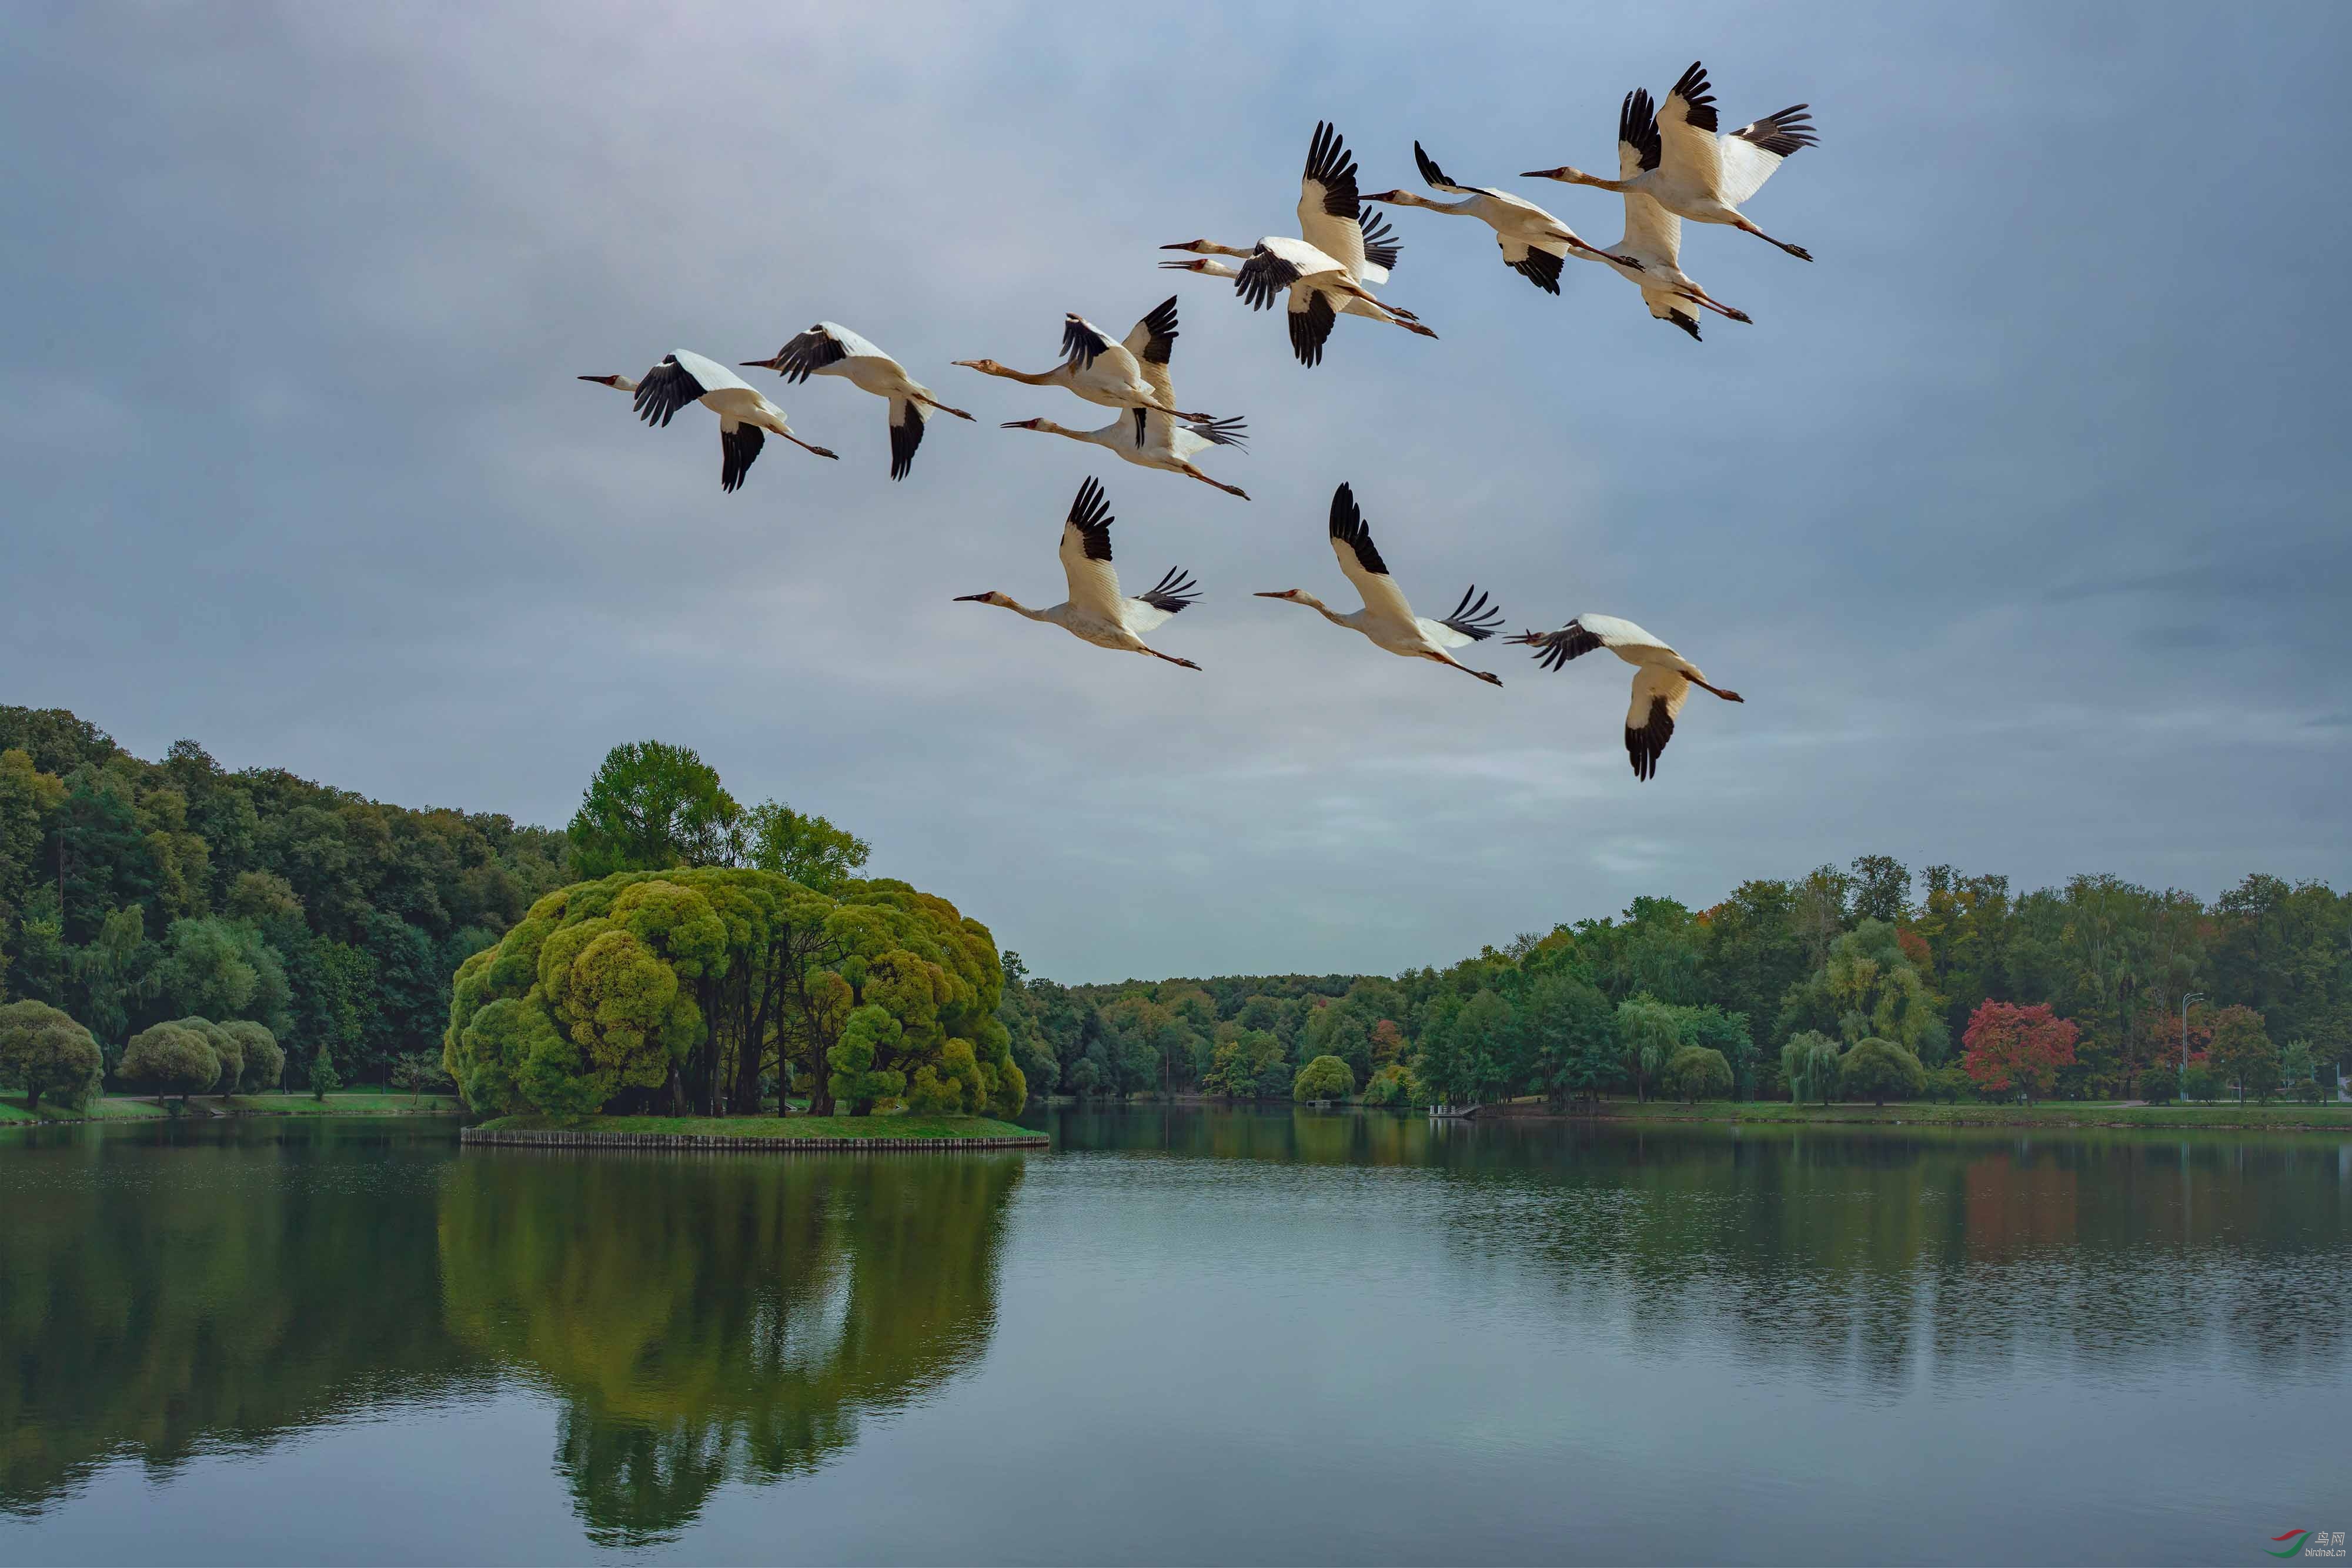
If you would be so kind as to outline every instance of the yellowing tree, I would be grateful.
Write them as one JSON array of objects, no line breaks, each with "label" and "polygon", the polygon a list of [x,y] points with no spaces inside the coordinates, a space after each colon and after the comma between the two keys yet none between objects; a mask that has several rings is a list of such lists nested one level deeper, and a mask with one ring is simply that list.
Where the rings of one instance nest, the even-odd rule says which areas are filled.
[{"label": "yellowing tree", "polygon": [[728,866],[622,873],[547,894],[496,946],[468,957],[457,975],[443,1061],[470,1107],[490,1113],[526,1110],[572,1116],[612,1107],[710,1114],[757,1113],[764,1082],[806,1090],[814,1113],[865,1113],[890,1099],[941,1112],[1017,1113],[1027,1095],[1005,1026],[995,1016],[1004,980],[991,934],[944,901],[897,882],[844,882],[835,895],[814,892],[775,872]]}]

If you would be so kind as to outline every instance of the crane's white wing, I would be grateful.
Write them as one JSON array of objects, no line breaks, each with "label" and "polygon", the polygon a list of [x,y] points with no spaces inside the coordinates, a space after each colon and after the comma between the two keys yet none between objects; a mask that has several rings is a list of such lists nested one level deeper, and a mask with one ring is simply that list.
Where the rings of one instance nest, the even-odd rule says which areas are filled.
[{"label": "crane's white wing", "polygon": [[853,330],[838,323],[821,320],[815,329],[828,335],[840,348],[845,357],[890,360],[890,356],[872,342]]},{"label": "crane's white wing", "polygon": [[1695,340],[1703,340],[1696,308],[1674,290],[1644,284],[1642,289],[1642,297],[1650,315],[1656,319],[1669,322],[1684,331]]},{"label": "crane's white wing", "polygon": [[1393,226],[1377,211],[1367,209],[1360,212],[1359,222],[1366,259],[1357,272],[1358,281],[1367,283],[1387,283],[1391,270],[1397,264],[1401,247]]},{"label": "crane's white wing", "polygon": [[634,392],[633,408],[646,423],[666,426],[678,411],[700,400],[708,388],[685,367],[673,353],[647,371]]},{"label": "crane's white wing", "polygon": [[1113,625],[1123,624],[1125,611],[1113,560],[1108,529],[1115,519],[1108,511],[1104,490],[1098,481],[1089,477],[1081,487],[1066,519],[1059,549],[1068,585],[1071,610]]},{"label": "crane's white wing", "polygon": [[1399,625],[1418,624],[1409,603],[1388,571],[1353,497],[1351,486],[1343,482],[1335,492],[1329,516],[1329,539],[1341,570],[1360,591],[1367,612]]},{"label": "crane's white wing", "polygon": [[891,477],[895,480],[903,479],[908,473],[924,434],[925,420],[921,406],[906,398],[894,396],[887,402],[891,457]]},{"label": "crane's white wing", "polygon": [[798,383],[805,381],[808,376],[845,360],[847,351],[831,331],[831,324],[821,322],[788,340],[768,364],[789,382]]},{"label": "crane's white wing", "polygon": [[1491,637],[1502,623],[1501,610],[1473,584],[1464,594],[1454,612],[1442,619],[1416,618],[1416,623],[1429,640],[1442,647],[1462,647]]},{"label": "crane's white wing", "polygon": [[1169,368],[1174,341],[1178,335],[1178,297],[1171,296],[1136,323],[1122,343],[1138,362],[1145,382],[1162,403],[1173,404],[1172,382]]},{"label": "crane's white wing", "polygon": [[1187,607],[1198,595],[1197,584],[1181,569],[1171,568],[1153,589],[1139,597],[1122,601],[1123,623],[1129,631],[1139,634],[1154,629]]},{"label": "crane's white wing", "polygon": [[741,486],[751,467],[764,445],[765,434],[761,427],[740,423],[730,416],[722,416],[720,423],[722,452],[722,491],[731,493]]},{"label": "crane's white wing", "polygon": [[[1677,266],[1681,220],[1646,194],[1627,192],[1624,196],[1625,236],[1622,247],[1647,264],[1655,262],[1670,267]],[[1661,163],[1662,141],[1654,108],[1646,89],[1631,91],[1622,103],[1619,141],[1619,180],[1631,181],[1646,169],[1657,168]]]},{"label": "crane's white wing", "polygon": [[1330,296],[1318,289],[1294,285],[1287,298],[1287,324],[1294,354],[1302,365],[1311,368],[1319,363],[1337,319]]},{"label": "crane's white wing", "polygon": [[686,350],[677,350],[670,357],[698,382],[705,393],[730,389],[752,390],[751,385],[724,366],[699,354]]},{"label": "crane's white wing", "polygon": [[1505,262],[1543,291],[1555,295],[1559,294],[1559,280],[1567,248],[1563,242],[1547,241],[1529,242],[1520,237],[1498,233],[1497,238]]},{"label": "crane's white wing", "polygon": [[1703,64],[1695,61],[1670,90],[1656,118],[1661,147],[1661,164],[1677,185],[1719,192],[1722,172],[1715,101]]},{"label": "crane's white wing", "polygon": [[1066,324],[1062,348],[1065,358],[1082,367],[1090,367],[1097,358],[1111,348],[1113,342],[1102,330],[1082,317],[1071,313],[1066,315]]},{"label": "crane's white wing", "polygon": [[1807,105],[1800,103],[1737,130],[1721,140],[1722,185],[1721,199],[1736,207],[1754,194],[1786,158],[1802,148],[1817,144]]},{"label": "crane's white wing", "polygon": [[1604,615],[1580,614],[1570,623],[1599,641],[1599,644],[1613,650],[1645,647],[1659,649],[1670,653],[1674,652],[1669,645],[1630,621]]},{"label": "crane's white wing", "polygon": [[1303,172],[1297,215],[1306,242],[1338,260],[1354,278],[1373,282],[1387,281],[1387,268],[1369,261],[1360,217],[1360,206],[1356,164],[1333,124],[1318,122]]},{"label": "crane's white wing", "polygon": [[1587,614],[1576,617],[1557,632],[1539,634],[1529,632],[1511,640],[1538,650],[1536,656],[1542,668],[1558,671],[1569,662],[1604,647],[1633,663],[1640,663],[1643,651],[1655,650],[1674,658],[1673,651],[1632,622],[1610,616]]},{"label": "crane's white wing", "polygon": [[1654,775],[1658,758],[1675,731],[1675,719],[1692,690],[1689,681],[1675,670],[1645,665],[1635,672],[1625,725],[1625,744],[1637,779],[1646,779]]},{"label": "crane's white wing", "polygon": [[1678,269],[1681,220],[1647,194],[1636,192],[1624,194],[1625,238],[1622,248],[1647,266]]}]

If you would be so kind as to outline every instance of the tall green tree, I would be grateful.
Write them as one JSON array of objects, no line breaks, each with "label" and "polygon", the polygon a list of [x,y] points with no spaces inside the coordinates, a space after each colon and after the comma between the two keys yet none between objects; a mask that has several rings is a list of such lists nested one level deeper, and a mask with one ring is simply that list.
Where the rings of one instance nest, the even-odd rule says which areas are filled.
[{"label": "tall green tree", "polygon": [[591,880],[619,872],[727,864],[737,857],[741,810],[712,768],[693,749],[654,740],[614,747],[593,777],[569,828],[575,870]]},{"label": "tall green tree", "polygon": [[800,812],[781,802],[770,800],[751,808],[744,817],[745,862],[758,869],[780,873],[813,891],[830,894],[837,892],[866,865],[871,853],[868,842],[817,814]]},{"label": "tall green tree", "polygon": [[1524,1085],[1558,1103],[1579,1090],[1582,1067],[1590,1060],[1605,1061],[1615,1045],[1615,1012],[1601,991],[1569,971],[1552,970],[1528,982],[1515,1010],[1521,1039],[1515,1057],[1525,1068]]}]

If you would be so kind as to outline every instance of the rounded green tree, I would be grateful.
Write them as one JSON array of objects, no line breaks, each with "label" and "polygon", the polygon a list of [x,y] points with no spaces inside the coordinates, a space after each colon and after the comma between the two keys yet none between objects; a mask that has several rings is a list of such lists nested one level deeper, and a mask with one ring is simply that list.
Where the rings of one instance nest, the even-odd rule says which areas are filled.
[{"label": "rounded green tree", "polygon": [[1292,1098],[1297,1101],[1343,1100],[1351,1098],[1355,1091],[1354,1076],[1347,1062],[1336,1055],[1326,1054],[1316,1057],[1298,1071],[1292,1083]]},{"label": "rounded green tree", "polygon": [[1668,1060],[1661,1075],[1661,1088],[1689,1104],[1702,1099],[1719,1099],[1730,1096],[1734,1082],[1728,1061],[1721,1051],[1710,1048],[1691,1046],[1679,1049]]},{"label": "rounded green tree", "polygon": [[131,1038],[118,1070],[124,1081],[152,1085],[159,1099],[176,1092],[184,1102],[186,1095],[209,1089],[222,1075],[222,1065],[206,1031],[179,1021],[156,1024]]},{"label": "rounded green tree", "polygon": [[245,1093],[258,1093],[278,1086],[282,1081],[287,1056],[272,1031],[257,1021],[237,1019],[216,1026],[236,1039],[240,1048],[242,1064],[236,1086]]},{"label": "rounded green tree", "polygon": [[1889,1098],[1918,1098],[1926,1089],[1926,1074],[1917,1058],[1899,1045],[1879,1037],[1868,1037],[1856,1043],[1843,1058],[1839,1070],[1840,1090],[1849,1099],[1868,1098],[1882,1108]]},{"label": "rounded green tree", "polygon": [[89,1030],[61,1010],[42,1002],[26,1000],[0,1006],[0,1080],[23,1085],[27,1110],[37,1110],[44,1095],[61,1107],[75,1112],[84,1111],[99,1093],[103,1079],[103,1055]]},{"label": "rounded green tree", "polygon": [[222,1095],[235,1093],[244,1069],[244,1040],[226,1026],[201,1017],[190,1016],[172,1021],[175,1026],[201,1035],[210,1047],[218,1067],[215,1086]]}]

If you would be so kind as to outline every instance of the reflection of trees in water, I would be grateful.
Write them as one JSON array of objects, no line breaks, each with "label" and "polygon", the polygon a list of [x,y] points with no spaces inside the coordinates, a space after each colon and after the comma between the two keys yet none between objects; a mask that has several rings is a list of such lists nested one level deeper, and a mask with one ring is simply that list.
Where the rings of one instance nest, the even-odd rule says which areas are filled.
[{"label": "reflection of trees in water", "polygon": [[32,1514],[69,1495],[100,1462],[136,1455],[160,1478],[203,1446],[259,1447],[284,1433],[374,1402],[446,1396],[469,1365],[440,1325],[430,1182],[446,1149],[325,1124],[285,1134],[268,1127],[231,1132],[225,1148],[142,1143],[94,1129],[8,1150],[7,1218],[0,1225],[0,1340],[8,1353],[0,1385],[0,1509]]},{"label": "reflection of trees in water", "polygon": [[439,1241],[448,1324],[459,1339],[541,1383],[563,1401],[555,1458],[596,1542],[634,1545],[674,1537],[726,1479],[768,1481],[809,1472],[856,1440],[859,1416],[912,1402],[979,1360],[994,1328],[997,1255],[1007,1203],[1024,1170],[1019,1156],[895,1155],[873,1157],[488,1155],[476,1150],[458,1162],[443,1194]]},{"label": "reflection of trees in water", "polygon": [[1065,1152],[1109,1151],[1131,1154],[1156,1148],[1182,1155],[1334,1166],[1420,1166],[1425,1163],[1427,1124],[1424,1116],[1384,1112],[1319,1111],[1288,1107],[1239,1110],[1193,1105],[1142,1105],[1106,1108],[1084,1105],[1055,1113],[1055,1146]]},{"label": "reflection of trees in water", "polygon": [[2352,1186],[2339,1144],[2312,1139],[1990,1136],[1781,1129],[1621,1130],[1499,1124],[1433,1139],[1434,1158],[1460,1183],[1454,1229],[1461,1243],[1502,1260],[1536,1257],[1580,1317],[1624,1320],[1633,1344],[1670,1351],[1690,1335],[1721,1330],[1741,1357],[1896,1386],[1925,1355],[1939,1378],[2026,1356],[2104,1367],[2215,1345],[2265,1374],[2337,1367],[2352,1340],[2339,1307],[2344,1235],[2352,1224]]}]

